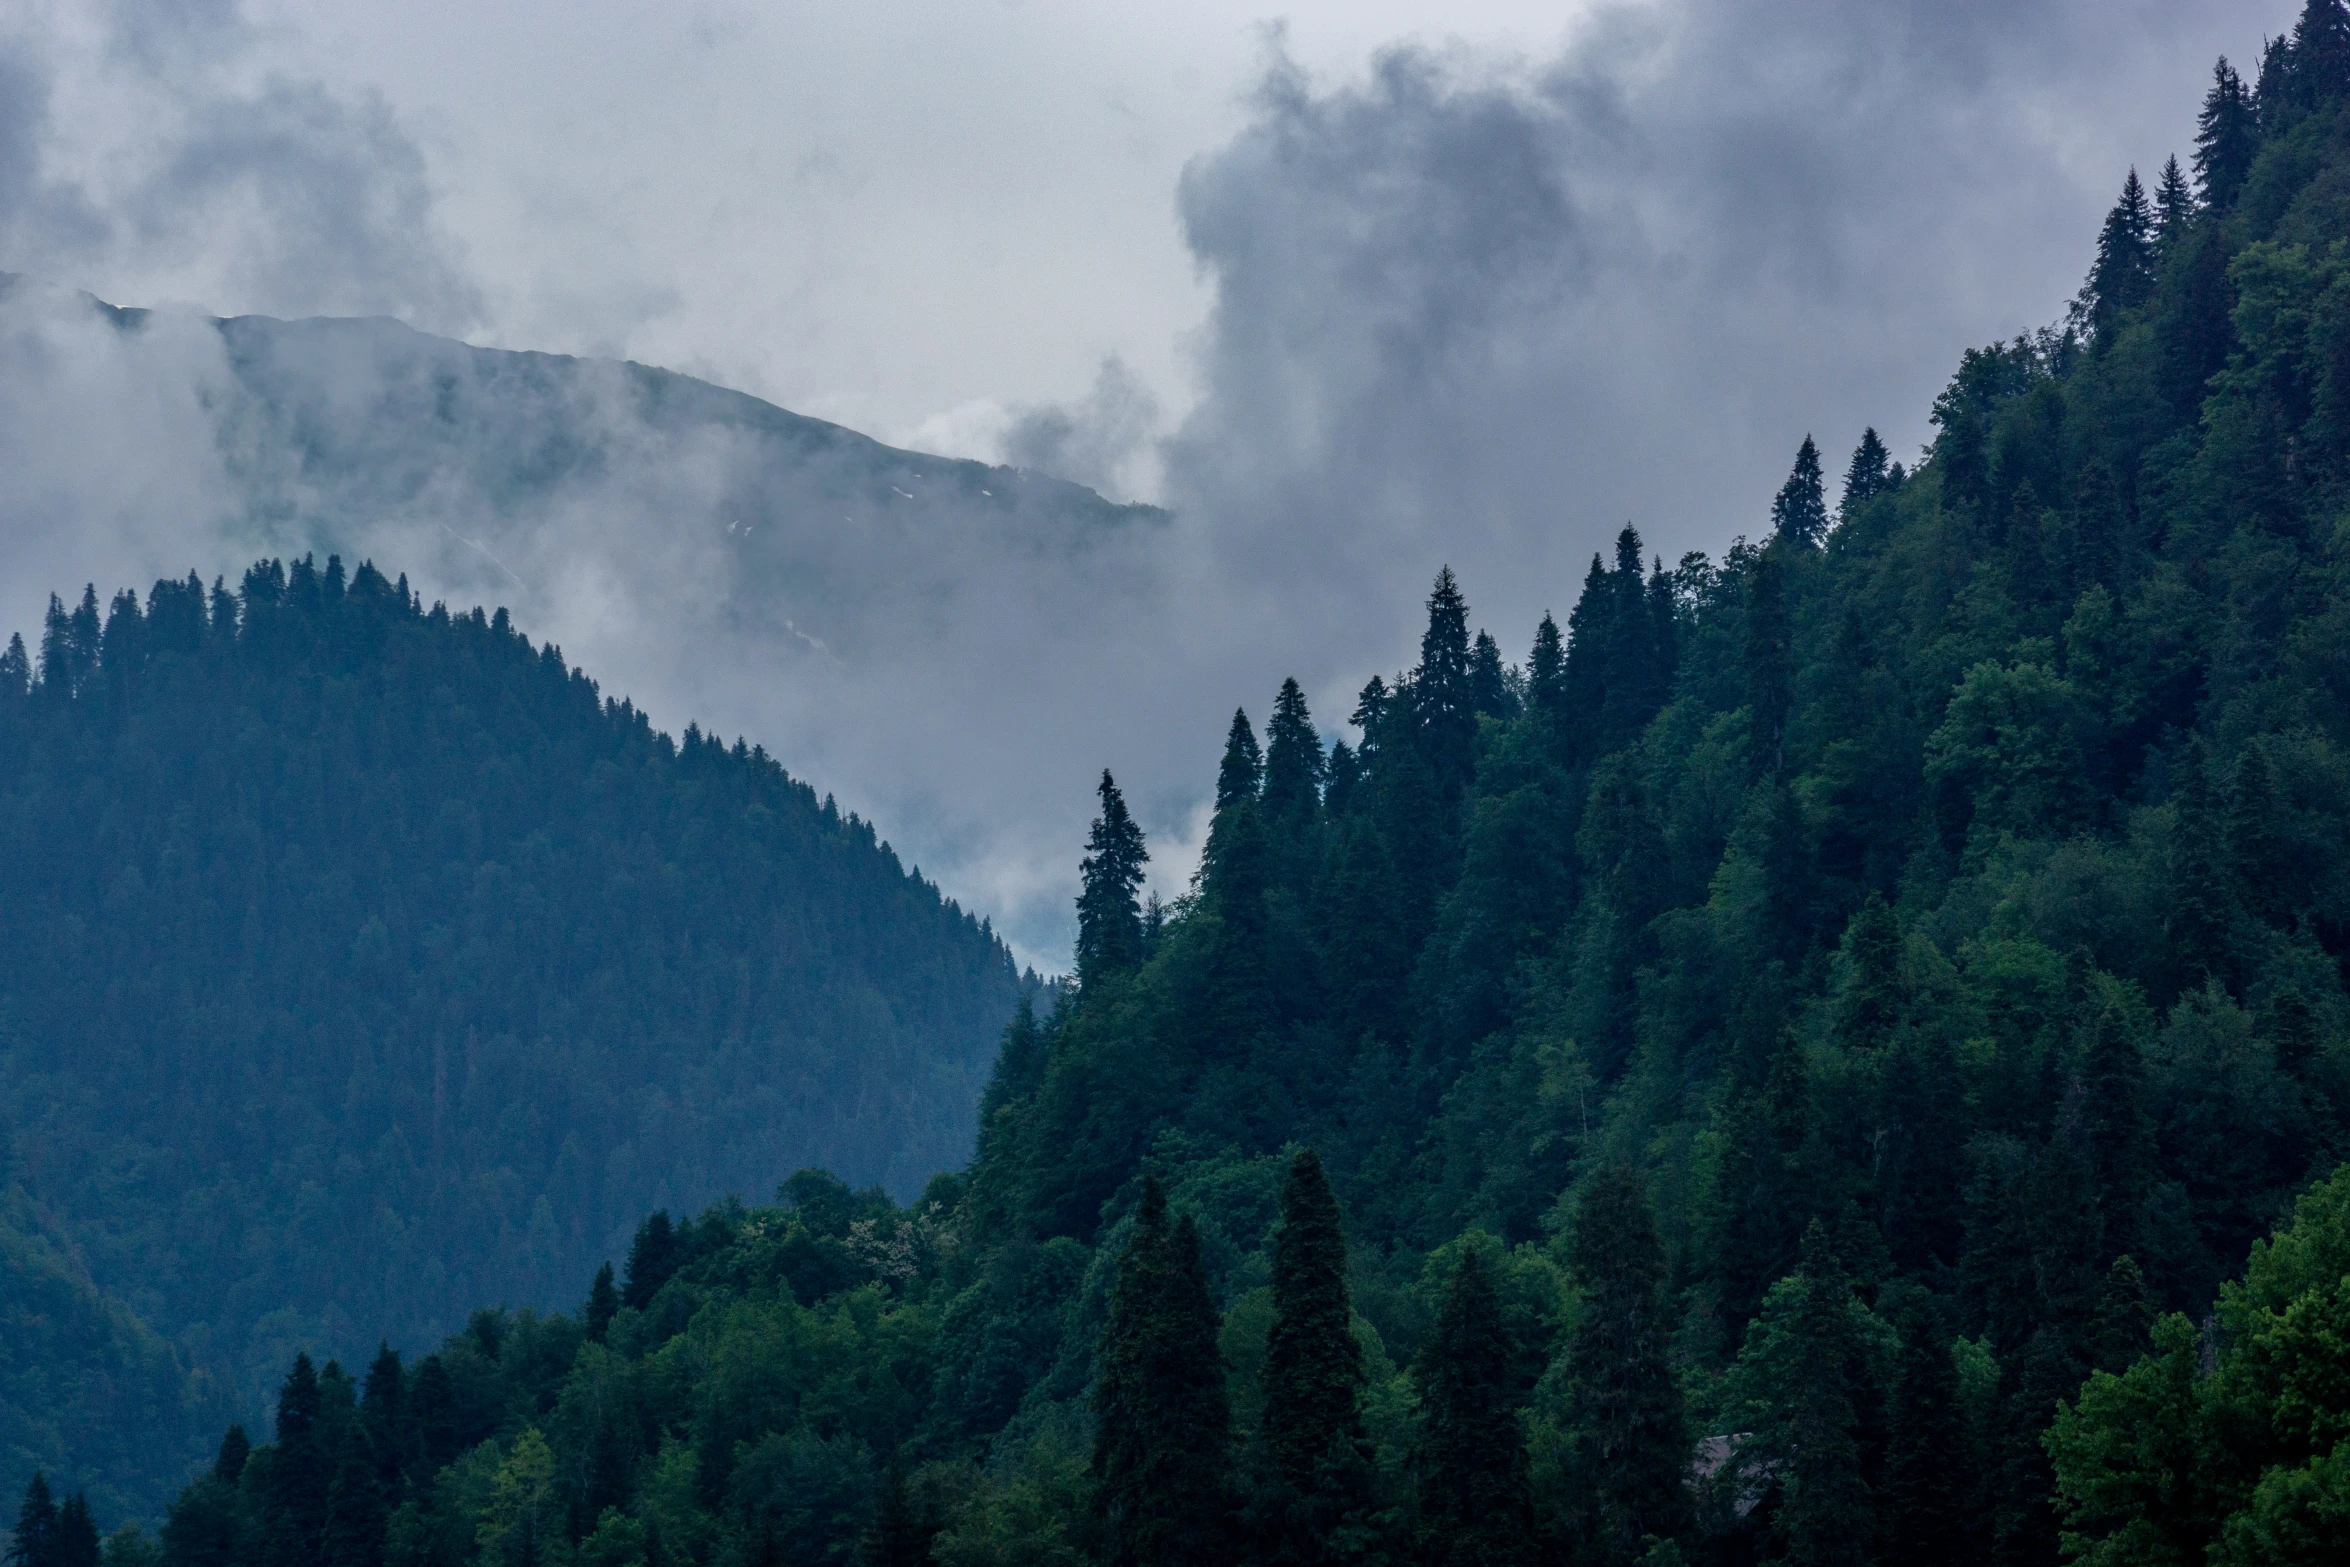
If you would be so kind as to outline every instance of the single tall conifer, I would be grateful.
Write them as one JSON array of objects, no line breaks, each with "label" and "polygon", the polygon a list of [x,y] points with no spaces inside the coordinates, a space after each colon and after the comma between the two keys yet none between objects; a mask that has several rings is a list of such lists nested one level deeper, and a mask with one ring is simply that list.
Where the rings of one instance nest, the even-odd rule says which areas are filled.
[{"label": "single tall conifer", "polygon": [[1805,547],[1816,547],[1826,536],[1828,521],[1824,498],[1824,482],[1818,448],[1808,433],[1799,447],[1791,473],[1774,499],[1772,513],[1774,535]]},{"label": "single tall conifer", "polygon": [[1456,1267],[1434,1332],[1415,1369],[1420,1392],[1422,1426],[1419,1451],[1420,1557],[1432,1567],[1520,1567],[1535,1560],[1528,1462],[1510,1375],[1516,1356],[1489,1266],[1480,1249],[1465,1248]]},{"label": "single tall conifer", "polygon": [[1110,773],[1105,769],[1097,788],[1102,813],[1092,825],[1086,857],[1081,861],[1082,890],[1078,902],[1077,970],[1081,987],[1135,967],[1142,959],[1142,922],[1138,898],[1148,857],[1141,831],[1134,822]]},{"label": "single tall conifer", "polygon": [[1567,1355],[1567,1426],[1574,1453],[1574,1476],[1590,1510],[1583,1530],[1594,1562],[1625,1565],[1642,1560],[1651,1538],[1671,1539],[1691,1523],[1687,1483],[1691,1447],[1679,1382],[1671,1364],[1667,1265],[1642,1177],[1628,1165],[1612,1164],[1594,1175],[1577,1202],[1570,1254],[1573,1280],[1581,1301]]},{"label": "single tall conifer", "polygon": [[1261,1529],[1268,1560],[1283,1563],[1331,1563],[1359,1559],[1373,1543],[1373,1460],[1360,1409],[1364,1378],[1360,1346],[1355,1341],[1346,1279],[1347,1249],[1336,1202],[1314,1149],[1293,1156],[1282,1191],[1272,1279],[1275,1312],[1264,1371],[1263,1441],[1268,1483]]}]

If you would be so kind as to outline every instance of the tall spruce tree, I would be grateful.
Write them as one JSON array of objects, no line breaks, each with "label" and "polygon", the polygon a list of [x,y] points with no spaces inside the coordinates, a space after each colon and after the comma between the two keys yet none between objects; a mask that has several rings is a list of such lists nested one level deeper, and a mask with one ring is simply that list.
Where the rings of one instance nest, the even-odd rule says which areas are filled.
[{"label": "tall spruce tree", "polygon": [[1560,631],[1552,615],[1546,610],[1538,626],[1527,666],[1529,703],[1539,711],[1555,711],[1562,703],[1566,654]]},{"label": "tall spruce tree", "polygon": [[1461,1252],[1433,1333],[1414,1368],[1420,1394],[1419,1495],[1419,1556],[1430,1567],[1522,1567],[1536,1559],[1528,1461],[1512,1378],[1517,1348],[1504,1318],[1491,1267],[1478,1247]]},{"label": "tall spruce tree", "polygon": [[1365,1377],[1360,1346],[1354,1338],[1347,1282],[1347,1248],[1337,1205],[1316,1152],[1309,1147],[1292,1157],[1281,1194],[1272,1276],[1275,1317],[1268,1336],[1262,1432],[1266,1477],[1257,1532],[1266,1561],[1299,1564],[1359,1561],[1376,1548],[1374,1460],[1361,1413]]},{"label": "tall spruce tree", "polygon": [[617,1314],[620,1302],[611,1265],[608,1260],[600,1265],[591,1285],[590,1294],[583,1310],[583,1326],[590,1341],[602,1342],[612,1320]]},{"label": "tall spruce tree", "polygon": [[2194,194],[2176,157],[2167,157],[2159,177],[2154,199],[2155,223],[2154,234],[2156,253],[2166,259],[2176,251],[2188,233],[2197,212]]},{"label": "tall spruce tree", "polygon": [[1080,862],[1082,889],[1078,902],[1077,970],[1080,986],[1094,984],[1135,967],[1143,957],[1141,915],[1138,897],[1148,857],[1142,832],[1134,822],[1110,773],[1105,769],[1098,786],[1101,814],[1092,825],[1086,857]]},{"label": "tall spruce tree", "polygon": [[1750,746],[1755,766],[1762,774],[1775,774],[1785,766],[1785,727],[1793,703],[1794,655],[1789,611],[1786,599],[1786,569],[1775,545],[1757,552],[1747,573],[1744,670],[1752,719]]},{"label": "tall spruce tree", "polygon": [[2193,162],[2199,194],[2204,205],[2223,211],[2233,206],[2259,150],[2260,132],[2252,99],[2244,82],[2223,55],[2214,66],[2213,83],[2200,110]]},{"label": "tall spruce tree", "polygon": [[1517,699],[1509,684],[1496,641],[1488,632],[1480,629],[1474,639],[1471,653],[1469,683],[1472,710],[1476,714],[1505,720],[1514,716],[1517,709]]},{"label": "tall spruce tree", "polygon": [[680,1260],[675,1228],[666,1209],[656,1211],[641,1221],[632,1239],[622,1293],[622,1304],[640,1310],[646,1309],[675,1272]]},{"label": "tall spruce tree", "polygon": [[260,1558],[265,1567],[314,1567],[320,1549],[333,1470],[326,1447],[321,1379],[307,1353],[300,1353],[280,1390],[275,1419],[275,1440],[262,1503]]},{"label": "tall spruce tree", "polygon": [[1314,816],[1327,770],[1324,752],[1300,686],[1294,678],[1284,679],[1267,727],[1262,794],[1263,807],[1269,820],[1293,831]]},{"label": "tall spruce tree", "polygon": [[1091,1403],[1098,1420],[1092,1463],[1096,1503],[1114,1567],[1177,1567],[1223,1559],[1231,1544],[1232,1504],[1230,1417],[1223,1359],[1217,1343],[1220,1320],[1209,1294],[1195,1226],[1189,1216],[1170,1226],[1164,1192],[1155,1177],[1146,1177],[1131,1239],[1122,1254],[1097,1357],[1098,1376]]},{"label": "tall spruce tree", "polygon": [[1824,498],[1824,481],[1818,448],[1808,432],[1798,449],[1791,473],[1774,499],[1772,509],[1773,536],[1806,548],[1815,548],[1824,540],[1829,523]]},{"label": "tall spruce tree", "polygon": [[1228,729],[1226,748],[1219,769],[1215,797],[1215,808],[1220,811],[1243,799],[1255,801],[1262,785],[1263,758],[1245,710],[1236,709]]},{"label": "tall spruce tree", "polygon": [[1820,1221],[1813,1219],[1804,1237],[1791,1336],[1795,1356],[1789,1371],[1785,1497],[1773,1523],[1783,1545],[1783,1560],[1798,1567],[1864,1567],[1873,1559],[1877,1525],[1876,1502],[1867,1479],[1863,1437],[1864,1401],[1870,1396],[1863,1372],[1864,1352],[1855,1332],[1853,1287]]},{"label": "tall spruce tree", "polygon": [[1839,507],[1839,518],[1849,519],[1857,509],[1884,492],[1890,485],[1890,453],[1873,427],[1866,427],[1849,461]]},{"label": "tall spruce tree", "polygon": [[1953,1453],[1959,1449],[1964,1427],[1953,1355],[1929,1308],[1921,1300],[1905,1316],[1891,1404],[1883,1506],[1887,1562],[1906,1567],[1957,1567],[1977,1560],[1964,1492],[1953,1474]]},{"label": "tall spruce tree", "polygon": [[2124,317],[2146,302],[2154,288],[2154,221],[2144,188],[2133,167],[2099,234],[2095,260],[2081,296],[2080,316],[2094,343],[2109,344]]},{"label": "tall spruce tree", "polygon": [[1592,1562],[1612,1565],[1639,1562],[1655,1539],[1673,1539],[1691,1524],[1687,1480],[1691,1449],[1681,1389],[1670,1358],[1671,1323],[1666,1294],[1669,1271],[1644,1182],[1630,1165],[1611,1164],[1591,1178],[1577,1203],[1570,1253],[1572,1280],[1581,1300],[1567,1351],[1566,1420],[1574,1454],[1574,1478],[1590,1512],[1582,1530]]},{"label": "tall spruce tree", "polygon": [[11,1543],[6,1560],[18,1567],[48,1567],[56,1549],[59,1515],[54,1495],[44,1473],[36,1471],[28,1485],[19,1507]]},{"label": "tall spruce tree", "polygon": [[2223,857],[2226,849],[2223,821],[2210,782],[2204,747],[2199,736],[2191,736],[2181,755],[2172,802],[2173,820],[2170,841],[2170,899],[2165,925],[2170,942],[2176,979],[2181,989],[2198,985],[2209,975],[2225,975],[2231,902]]},{"label": "tall spruce tree", "polygon": [[2350,8],[2341,0],[2307,0],[2290,38],[2290,101],[2305,113],[2335,103],[2350,93]]},{"label": "tall spruce tree", "polygon": [[[359,1408],[359,1424],[376,1465],[377,1480],[387,1487],[396,1486],[407,1464],[414,1441],[406,1398],[406,1379],[400,1355],[385,1342],[379,1342],[379,1351],[366,1373]],[[605,1263],[598,1274],[608,1300],[613,1298],[610,1265]]]},{"label": "tall spruce tree", "polygon": [[320,1567],[380,1567],[383,1558],[386,1512],[383,1489],[376,1472],[374,1456],[363,1432],[355,1429],[346,1436],[325,1501],[325,1514],[317,1559]]},{"label": "tall spruce tree", "polygon": [[1441,567],[1427,602],[1428,622],[1422,638],[1421,657],[1410,686],[1412,709],[1422,752],[1445,799],[1455,798],[1472,775],[1476,712],[1471,680],[1471,648],[1467,605],[1450,567]]},{"label": "tall spruce tree", "polygon": [[55,1537],[49,1558],[50,1567],[99,1567],[101,1556],[100,1535],[85,1492],[77,1491],[59,1509]]}]

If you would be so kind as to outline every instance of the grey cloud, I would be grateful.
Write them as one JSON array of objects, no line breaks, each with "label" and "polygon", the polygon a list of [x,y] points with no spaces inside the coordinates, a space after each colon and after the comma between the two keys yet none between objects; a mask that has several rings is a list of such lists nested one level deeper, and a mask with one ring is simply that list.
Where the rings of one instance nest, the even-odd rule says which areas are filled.
[{"label": "grey cloud", "polygon": [[[1187,170],[1177,200],[1215,306],[1195,345],[1201,399],[1159,451],[1176,515],[1112,511],[1071,492],[1028,504],[985,469],[890,451],[721,391],[608,363],[484,353],[377,322],[231,326],[159,316],[126,334],[64,296],[21,291],[0,302],[0,589],[10,625],[30,624],[47,589],[234,568],[262,552],[318,547],[368,555],[454,601],[500,603],[662,721],[746,733],[877,822],[906,855],[997,920],[1040,963],[1060,962],[1094,773],[1111,765],[1152,833],[1162,886],[1181,887],[1224,720],[1297,674],[1329,722],[1366,675],[1409,658],[1425,583],[1448,560],[1505,646],[1522,647],[1543,608],[1566,609],[1587,556],[1629,518],[1667,552],[1755,530],[1802,434],[1847,447],[1867,422],[1908,443],[1960,348],[2052,319],[2075,287],[2121,169],[2183,146],[2212,53],[2250,54],[2262,20],[2147,4],[1738,6],[1695,0],[1603,15],[1545,60],[1396,50],[1356,81],[1321,85],[1276,60],[1240,134]],[[428,173],[387,109],[294,84],[199,89],[180,82],[172,132],[110,215],[109,245],[186,246],[188,270],[290,310],[463,314],[463,274],[431,232]],[[1115,482],[1149,409],[1114,363],[1076,405],[1025,413],[1012,443],[1027,468]],[[32,225],[45,131],[13,132],[0,96],[0,221]]]},{"label": "grey cloud", "polygon": [[1024,410],[1015,419],[1001,442],[1006,463],[1056,474],[1110,495],[1133,494],[1131,466],[1146,450],[1161,423],[1158,399],[1118,356],[1106,357],[1088,394],[1077,403]]}]

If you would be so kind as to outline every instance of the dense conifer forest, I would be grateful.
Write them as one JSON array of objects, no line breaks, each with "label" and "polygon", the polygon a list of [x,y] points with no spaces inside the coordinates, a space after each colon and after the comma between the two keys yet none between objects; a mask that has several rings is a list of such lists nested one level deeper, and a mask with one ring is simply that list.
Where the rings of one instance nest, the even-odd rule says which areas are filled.
[{"label": "dense conifer forest", "polygon": [[497,616],[449,614],[372,570],[306,560],[257,566],[235,587],[188,580],[52,608],[36,651],[15,639],[0,656],[0,1276],[27,1329],[0,1346],[0,1469],[16,1487],[39,1465],[68,1462],[105,1509],[157,1506],[178,1487],[193,1414],[215,1435],[226,1397],[259,1404],[296,1348],[435,1341],[480,1301],[558,1302],[659,1203],[772,1188],[775,1170],[816,1160],[907,1194],[970,1148],[973,1105],[1020,982],[1001,943],[765,754],[688,730],[677,744]]},{"label": "dense conifer forest", "polygon": [[[116,1536],[109,1562],[503,1564],[1577,1563],[2335,1562],[2350,1551],[2350,1173],[2350,856],[2350,13],[2314,0],[2250,76],[2217,66],[2190,163],[2125,183],[2074,309],[2052,329],[1967,353],[1933,409],[1934,444],[1912,468],[1865,434],[1839,477],[1806,439],[1761,540],[1664,564],[1628,529],[1514,666],[1442,573],[1415,666],[1366,684],[1336,745],[1285,683],[1264,726],[1235,714],[1197,882],[1172,904],[1137,901],[1149,849],[1108,774],[1085,858],[1075,984],[1005,1031],[971,1163],[908,1204],[804,1170],[764,1205],[651,1216],[574,1315],[489,1310],[413,1364],[387,1349],[362,1369],[295,1359],[270,1432],[231,1431],[151,1540]],[[36,1536],[64,1538],[48,1489],[25,1503]]]}]

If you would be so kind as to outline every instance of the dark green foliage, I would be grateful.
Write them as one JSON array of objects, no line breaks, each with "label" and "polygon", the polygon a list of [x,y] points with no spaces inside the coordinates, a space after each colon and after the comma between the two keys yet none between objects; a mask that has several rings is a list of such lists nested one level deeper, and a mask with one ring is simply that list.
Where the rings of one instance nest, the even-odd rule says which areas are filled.
[{"label": "dark green foliage", "polygon": [[1516,1356],[1487,1259],[1473,1246],[1461,1252],[1428,1347],[1416,1367],[1421,1407],[1421,1430],[1417,1455],[1419,1557],[1423,1562],[1454,1567],[1511,1567],[1536,1560],[1526,1450],[1509,1369]]},{"label": "dark green foliage", "polygon": [[2244,82],[2223,55],[2214,67],[2214,81],[2199,113],[2194,164],[2198,190],[2204,204],[2217,210],[2232,206],[2247,177],[2260,144],[2256,111]]},{"label": "dark green foliage", "polygon": [[1105,770],[1097,787],[1102,812],[1093,825],[1086,858],[1081,863],[1083,887],[1078,904],[1077,972],[1080,985],[1100,982],[1132,968],[1144,956],[1141,910],[1137,899],[1148,857],[1141,831],[1134,822],[1109,772]]},{"label": "dark green foliage", "polygon": [[36,1471],[29,1483],[15,1518],[7,1560],[19,1567],[47,1567],[55,1558],[58,1536],[58,1508],[45,1474]]},{"label": "dark green foliage", "polygon": [[2081,295],[2080,317],[2094,343],[2108,345],[2123,319],[2145,303],[2154,289],[2156,249],[2155,217],[2134,167],[2099,235],[2095,261]]},{"label": "dark green foliage", "polygon": [[2154,198],[2154,236],[2157,255],[2166,259],[2183,243],[2197,213],[2196,199],[2175,156],[2166,159],[2160,174]]},{"label": "dark green foliage", "polygon": [[1319,803],[1326,774],[1324,751],[1301,690],[1294,679],[1286,679],[1280,689],[1268,727],[1261,799],[1268,820],[1294,831],[1311,820]]},{"label": "dark green foliage", "polygon": [[1828,528],[1820,455],[1812,438],[1807,434],[1799,448],[1790,474],[1772,503],[1773,538],[1808,548],[1819,546]]},{"label": "dark green foliage", "polygon": [[1590,1512],[1580,1531],[1592,1561],[1612,1564],[1640,1562],[1651,1538],[1671,1539],[1685,1532],[1691,1521],[1686,1481],[1691,1447],[1680,1386],[1669,1356],[1672,1325],[1666,1289],[1669,1273],[1644,1184],[1637,1170],[1618,1164],[1605,1167],[1588,1182],[1577,1203],[1569,1263],[1581,1303],[1564,1357],[1568,1375],[1566,1421],[1575,1449],[1571,1474]]},{"label": "dark green foliage", "polygon": [[47,1560],[51,1567],[99,1567],[101,1542],[98,1530],[85,1495],[77,1491],[59,1508],[54,1537]]},{"label": "dark green foliage", "polygon": [[1966,1427],[1950,1345],[1928,1307],[1914,1306],[1901,1328],[1901,1345],[1889,1414],[1882,1511],[1885,1520],[1884,1559],[1908,1567],[1954,1567],[1979,1559],[1979,1520],[1971,1515],[1961,1473],[1966,1455]]},{"label": "dark green foliage", "polygon": [[1334,1563],[1366,1559],[1377,1546],[1375,1460],[1363,1423],[1361,1404],[1365,1380],[1361,1348],[1354,1336],[1346,1277],[1347,1249],[1336,1203],[1316,1152],[1306,1148],[1292,1158],[1284,1184],[1272,1268],[1273,1317],[1262,1378],[1264,1403],[1261,1442],[1265,1464],[1257,1529],[1265,1561],[1284,1563]]},{"label": "dark green foliage", "polygon": [[1216,1343],[1217,1321],[1200,1258],[1198,1233],[1189,1215],[1170,1226],[1164,1193],[1155,1178],[1146,1178],[1131,1238],[1122,1254],[1099,1354],[1100,1371],[1092,1401],[1098,1424],[1093,1457],[1096,1504],[1116,1567],[1169,1567],[1216,1559],[1230,1546],[1232,1506],[1229,1419],[1223,1362]]},{"label": "dark green foliage", "polygon": [[[19,1486],[34,1460],[86,1476],[100,1509],[155,1510],[226,1413],[215,1397],[258,1403],[296,1341],[357,1351],[376,1333],[413,1342],[482,1298],[548,1302],[569,1295],[663,1191],[697,1200],[818,1160],[911,1193],[934,1168],[964,1158],[990,1047],[1021,986],[1002,945],[899,864],[877,837],[756,752],[689,730],[681,746],[497,615],[427,606],[369,566],[262,562],[237,585],[160,581],[148,595],[60,602],[43,638],[43,682],[0,705],[0,1121],[38,1189],[40,1221],[109,1301],[95,1313],[42,1305],[48,1390],[0,1379],[0,1480]],[[47,1300],[37,1240],[0,1240],[0,1267],[26,1272],[0,1299]],[[174,1457],[142,1456],[137,1492],[123,1490],[128,1451],[162,1444]],[[14,1173],[0,1174],[0,1231],[13,1232]],[[169,1342],[106,1322],[119,1308]]]},{"label": "dark green foliage", "polygon": [[1874,428],[1867,427],[1848,464],[1839,509],[1839,518],[1849,519],[1863,506],[1892,486],[1890,455]]},{"label": "dark green foliage", "polygon": [[601,1342],[621,1303],[609,1261],[600,1265],[591,1286],[590,1294],[583,1313],[583,1322],[590,1339]]}]

